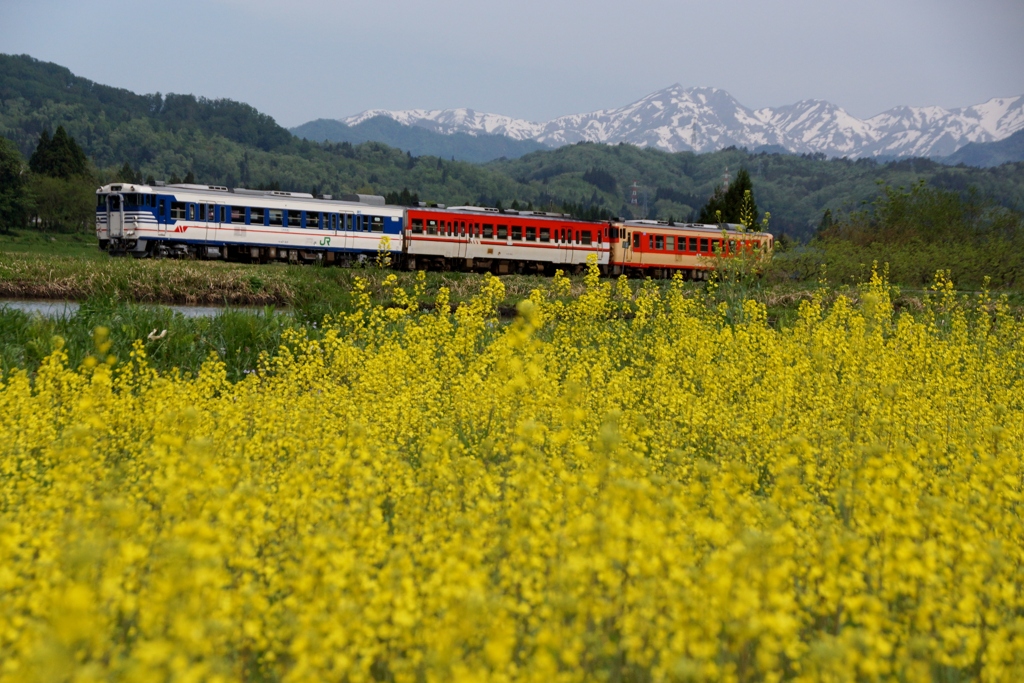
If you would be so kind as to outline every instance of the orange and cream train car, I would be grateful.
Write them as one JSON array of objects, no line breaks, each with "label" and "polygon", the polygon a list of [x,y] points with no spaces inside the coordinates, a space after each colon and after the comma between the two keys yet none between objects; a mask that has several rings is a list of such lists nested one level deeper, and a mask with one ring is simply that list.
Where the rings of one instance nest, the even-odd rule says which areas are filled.
[{"label": "orange and cream train car", "polygon": [[655,277],[670,277],[679,270],[689,279],[707,279],[708,272],[714,269],[714,259],[733,256],[743,253],[769,253],[773,247],[773,236],[769,233],[743,231],[742,226],[731,224],[670,224],[666,222],[639,220],[611,223],[612,238],[609,271],[611,275],[641,275]]}]

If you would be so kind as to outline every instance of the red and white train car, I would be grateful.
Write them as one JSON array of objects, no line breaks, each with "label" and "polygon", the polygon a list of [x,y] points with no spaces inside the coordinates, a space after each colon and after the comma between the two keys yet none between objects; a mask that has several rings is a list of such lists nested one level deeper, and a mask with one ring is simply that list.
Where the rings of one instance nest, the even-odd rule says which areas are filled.
[{"label": "red and white train car", "polygon": [[496,273],[552,273],[557,268],[570,272],[583,270],[589,256],[595,255],[603,273],[610,262],[610,224],[576,220],[561,214],[500,210],[491,208],[460,206],[448,208],[419,207],[407,209],[404,240],[407,268],[487,270]]}]

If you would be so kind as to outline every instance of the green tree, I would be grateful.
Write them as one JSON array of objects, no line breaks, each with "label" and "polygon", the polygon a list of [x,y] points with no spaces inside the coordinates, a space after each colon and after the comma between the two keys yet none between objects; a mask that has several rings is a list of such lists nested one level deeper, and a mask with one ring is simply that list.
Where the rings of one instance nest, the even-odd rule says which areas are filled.
[{"label": "green tree", "polygon": [[0,231],[7,232],[12,228],[24,226],[27,219],[28,209],[25,189],[26,181],[26,169],[22,158],[15,145],[5,137],[0,137]]},{"label": "green tree", "polygon": [[95,192],[96,186],[94,180],[88,176],[78,176],[67,179],[42,175],[32,175],[27,188],[32,204],[33,223],[41,230],[51,232],[88,232],[93,226],[96,198]]},{"label": "green tree", "polygon": [[716,223],[720,222],[742,224],[754,228],[760,215],[753,197],[753,186],[749,173],[745,168],[741,168],[733,182],[725,189],[721,186],[716,186],[711,198],[701,210],[698,221],[704,223]]},{"label": "green tree", "polygon": [[52,138],[45,129],[41,135],[38,145],[29,162],[29,167],[34,173],[55,178],[69,179],[75,176],[85,175],[88,171],[88,161],[84,152],[74,139],[67,134],[63,126],[59,126]]},{"label": "green tree", "polygon": [[128,162],[125,162],[119,170],[117,174],[117,180],[127,183],[140,184],[143,182],[143,176],[140,172],[132,168]]},{"label": "green tree", "polygon": [[717,185],[707,203],[700,211],[698,222],[703,223],[716,223],[726,221],[725,216],[726,211],[725,202],[725,197],[726,191],[721,185]]}]

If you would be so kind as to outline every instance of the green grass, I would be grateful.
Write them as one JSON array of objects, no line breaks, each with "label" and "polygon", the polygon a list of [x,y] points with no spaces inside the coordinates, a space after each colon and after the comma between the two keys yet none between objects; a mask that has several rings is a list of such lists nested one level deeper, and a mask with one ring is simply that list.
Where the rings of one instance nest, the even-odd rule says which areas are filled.
[{"label": "green grass", "polygon": [[49,256],[67,256],[95,260],[108,257],[105,253],[99,249],[95,236],[91,234],[43,233],[31,230],[15,230],[8,233],[0,232],[0,253],[5,252],[15,254],[29,254]]},{"label": "green grass", "polygon": [[[77,366],[96,351],[93,339],[94,330],[101,326],[109,328],[112,346],[108,353],[123,362],[128,360],[134,340],[143,340],[147,356],[153,366],[165,372],[173,370],[194,374],[211,353],[215,353],[225,361],[230,379],[237,380],[256,367],[260,352],[274,353],[280,345],[283,331],[300,325],[293,316],[268,309],[256,312],[228,309],[214,317],[189,318],[166,307],[132,304],[97,298],[87,301],[74,314],[52,317],[0,308],[0,370],[5,375],[16,369],[36,370],[42,360],[56,349],[57,337],[63,338],[71,365]],[[308,330],[315,336],[316,328]]]}]

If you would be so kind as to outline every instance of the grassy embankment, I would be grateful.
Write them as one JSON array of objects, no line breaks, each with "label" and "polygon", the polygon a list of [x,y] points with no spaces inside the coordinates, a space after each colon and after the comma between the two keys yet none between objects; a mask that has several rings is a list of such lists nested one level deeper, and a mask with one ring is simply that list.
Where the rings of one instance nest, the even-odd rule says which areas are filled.
[{"label": "grassy embankment", "polygon": [[[355,305],[353,290],[359,278],[373,304],[395,305],[390,278],[405,291],[414,292],[422,308],[431,308],[441,288],[449,289],[451,305],[456,307],[481,292],[484,276],[470,273],[426,273],[419,283],[416,274],[375,268],[348,268],[113,258],[98,250],[89,236],[22,233],[0,236],[0,298],[71,300],[84,303],[76,313],[51,318],[0,308],[0,373],[19,367],[32,371],[52,351],[55,337],[66,339],[71,363],[81,362],[91,350],[93,328],[103,326],[111,328],[114,356],[125,358],[134,339],[143,339],[155,368],[195,373],[210,353],[217,353],[225,362],[233,380],[255,368],[260,352],[275,353],[285,329],[301,327],[314,338],[324,316],[350,313]],[[766,306],[770,325],[783,328],[795,320],[800,303],[821,295],[827,301],[843,294],[857,301],[859,284],[868,280],[874,259],[897,266],[888,270],[891,279],[902,286],[893,296],[895,308],[913,313],[922,310],[932,276],[924,272],[933,264],[950,267],[949,250],[893,249],[884,245],[859,246],[849,241],[833,241],[778,255],[763,278],[709,287],[692,282],[685,285],[686,296],[703,298],[713,308],[725,303],[731,318],[742,317],[742,302],[750,298]],[[980,290],[983,269],[990,266],[999,275],[996,293],[1006,294],[1008,303],[1018,316],[1024,306],[1024,294],[1011,285],[1020,285],[1014,269],[980,258],[960,260],[972,268],[953,272],[953,282],[967,281],[966,291]],[[498,310],[505,320],[513,317],[516,303],[551,280],[535,276],[502,276],[507,298]],[[212,318],[189,318],[157,304],[224,305],[225,312]],[[635,292],[643,286],[668,287],[668,281],[651,282],[635,279],[627,283]],[[582,278],[571,278],[566,298],[574,298],[583,288]]]}]

